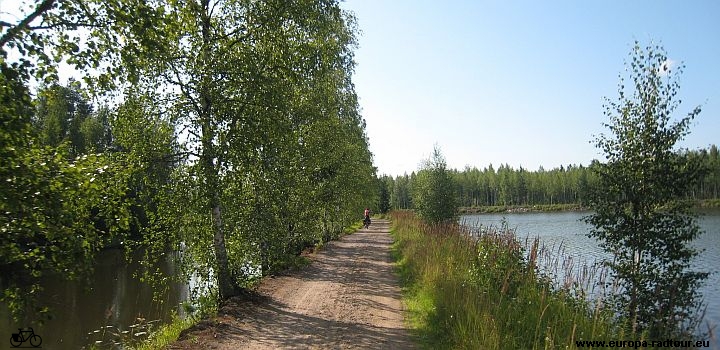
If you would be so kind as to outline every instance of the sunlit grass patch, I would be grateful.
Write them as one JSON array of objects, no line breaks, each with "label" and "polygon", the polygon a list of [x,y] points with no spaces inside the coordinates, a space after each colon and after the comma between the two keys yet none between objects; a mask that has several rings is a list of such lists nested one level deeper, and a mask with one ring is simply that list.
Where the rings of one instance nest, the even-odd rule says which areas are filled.
[{"label": "sunlit grass patch", "polygon": [[[538,349],[575,348],[575,340],[585,340],[610,338],[619,332],[609,313],[576,296],[568,290],[557,289],[549,279],[539,274],[534,264],[537,251],[531,251],[528,257],[512,230],[506,227],[486,229],[475,235],[457,225],[427,225],[408,212],[393,212],[394,254],[403,285],[404,301],[408,314],[408,321],[422,348],[500,349]],[[536,244],[529,249],[538,249]]]},{"label": "sunlit grass patch", "polygon": [[141,343],[133,349],[138,350],[155,350],[164,349],[171,343],[177,340],[181,332],[194,324],[196,322],[191,318],[186,318],[174,317],[172,322],[163,325],[153,332],[147,340]]}]

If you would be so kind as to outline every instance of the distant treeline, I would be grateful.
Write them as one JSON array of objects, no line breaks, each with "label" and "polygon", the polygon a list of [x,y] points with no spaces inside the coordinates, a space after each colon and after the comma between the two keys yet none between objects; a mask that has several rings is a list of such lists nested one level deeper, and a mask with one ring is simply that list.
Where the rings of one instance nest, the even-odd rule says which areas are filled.
[{"label": "distant treeline", "polygon": [[[582,204],[597,183],[597,176],[593,169],[600,163],[595,159],[589,166],[577,165],[563,166],[549,170],[541,168],[536,171],[530,171],[521,167],[517,169],[505,164],[496,169],[491,165],[482,169],[466,167],[463,171],[450,170],[454,181],[456,197],[461,207],[554,205],[559,204]],[[720,198],[720,158],[716,144],[706,149],[687,151],[684,156],[695,158],[703,164],[704,171],[700,185],[687,195],[687,199],[700,200]],[[393,178],[388,175],[382,178],[389,194],[390,207],[394,209],[413,209],[412,187],[416,176],[414,172]]]}]

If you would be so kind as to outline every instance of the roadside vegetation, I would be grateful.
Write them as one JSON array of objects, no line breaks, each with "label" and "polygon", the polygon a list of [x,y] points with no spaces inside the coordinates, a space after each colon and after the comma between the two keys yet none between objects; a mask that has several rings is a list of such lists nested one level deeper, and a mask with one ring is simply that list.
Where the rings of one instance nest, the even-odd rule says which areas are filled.
[{"label": "roadside vegetation", "polygon": [[[409,211],[392,211],[391,216],[393,224],[392,233],[396,241],[394,248],[403,285],[404,302],[409,312],[409,320],[421,345],[429,349],[546,349],[575,348],[575,340],[611,339],[623,339],[622,329],[613,318],[611,312],[577,297],[578,291],[571,286],[565,289],[556,289],[548,277],[538,273],[535,262],[538,256],[537,244],[526,255],[514,232],[506,227],[488,228],[473,238],[468,229],[452,224],[430,225]],[[562,260],[556,260],[556,264],[562,264]]]},{"label": "roadside vegetation", "polygon": [[194,324],[196,320],[191,318],[183,318],[175,317],[172,322],[161,326],[152,332],[148,339],[142,342],[133,349],[138,350],[153,350],[166,349],[168,345],[177,340],[183,330],[187,329]]},{"label": "roadside vegetation", "polygon": [[[558,287],[551,277],[540,274],[536,264],[539,252],[537,241],[533,244],[527,258],[523,247],[508,227],[490,227],[474,231],[457,223],[458,210],[453,181],[441,152],[436,145],[432,156],[422,164],[413,187],[413,197],[417,215],[408,211],[392,211],[394,249],[404,287],[405,303],[410,313],[410,321],[422,345],[427,348],[500,349],[546,349],[574,347],[576,340],[604,339],[621,334],[611,311],[601,306],[602,302],[590,303],[584,299],[584,285],[572,283]],[[561,259],[548,259],[562,265]]]}]

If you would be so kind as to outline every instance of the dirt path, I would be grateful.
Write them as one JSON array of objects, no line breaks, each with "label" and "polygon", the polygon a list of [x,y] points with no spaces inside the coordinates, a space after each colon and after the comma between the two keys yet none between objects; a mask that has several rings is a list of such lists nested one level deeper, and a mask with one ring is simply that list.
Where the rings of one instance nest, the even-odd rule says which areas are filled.
[{"label": "dirt path", "polygon": [[292,275],[265,279],[258,289],[261,296],[254,301],[231,300],[221,311],[219,317],[212,321],[203,322],[192,332],[181,337],[182,341],[173,344],[170,349],[335,349],[412,349],[414,346],[404,325],[399,284],[392,266],[389,248],[392,242],[387,221],[375,220],[369,229],[361,230],[338,241],[328,243],[322,251],[313,256],[311,265]]}]

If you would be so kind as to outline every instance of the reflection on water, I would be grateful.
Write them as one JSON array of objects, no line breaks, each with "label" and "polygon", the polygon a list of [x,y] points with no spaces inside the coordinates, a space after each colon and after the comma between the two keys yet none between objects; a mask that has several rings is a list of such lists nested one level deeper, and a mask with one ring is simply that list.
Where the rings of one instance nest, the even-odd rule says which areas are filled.
[{"label": "reflection on water", "polygon": [[[181,302],[187,299],[187,288],[180,285],[172,286],[162,294],[162,302],[153,301],[153,291],[149,285],[140,282],[132,275],[141,268],[136,264],[126,264],[123,250],[112,249],[101,252],[98,257],[96,269],[90,287],[78,282],[47,281],[43,298],[53,309],[53,318],[42,325],[32,325],[36,334],[42,336],[42,349],[80,349],[99,340],[109,341],[117,338],[111,333],[119,333],[125,339],[139,333],[149,325],[169,321],[173,313],[179,312],[178,307]],[[18,324],[10,319],[6,307],[0,310],[0,334],[9,336],[30,324]],[[171,272],[173,268],[169,262],[160,268],[165,273]]]},{"label": "reflection on water", "polygon": [[[589,213],[575,212],[561,212],[559,213],[510,213],[465,215],[461,217],[461,222],[467,225],[475,226],[478,224],[500,226],[503,221],[507,222],[508,226],[517,230],[517,236],[522,240],[529,238],[539,237],[540,243],[556,251],[561,249],[573,262],[573,268],[579,268],[586,263],[590,265],[610,256],[599,247],[596,240],[587,236],[591,227],[581,219]],[[693,270],[711,272],[710,276],[701,288],[707,308],[705,320],[712,325],[720,325],[720,291],[717,287],[720,283],[720,275],[717,270],[720,263],[720,211],[705,211],[699,219],[700,228],[704,231],[692,244],[697,248],[703,249],[693,262],[692,266]],[[554,274],[562,279],[562,272],[558,271]],[[555,281],[561,285],[563,281]]]}]

